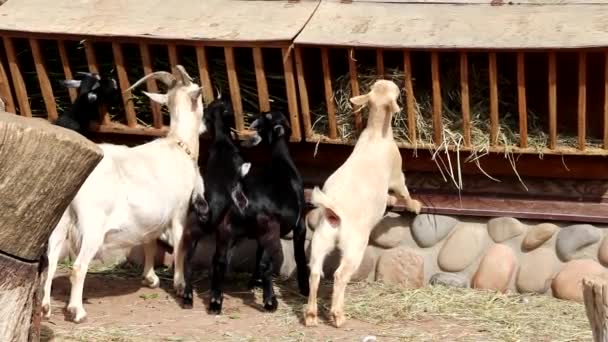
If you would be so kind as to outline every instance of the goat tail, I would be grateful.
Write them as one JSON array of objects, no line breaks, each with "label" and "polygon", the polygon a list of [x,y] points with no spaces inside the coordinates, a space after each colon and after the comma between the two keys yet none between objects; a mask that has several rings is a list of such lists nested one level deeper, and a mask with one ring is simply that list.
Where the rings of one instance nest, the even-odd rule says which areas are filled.
[{"label": "goat tail", "polygon": [[311,197],[311,202],[315,207],[319,207],[323,208],[323,216],[328,222],[332,227],[337,228],[341,223],[342,217],[339,211],[335,209],[335,206],[333,202],[322,190],[315,186],[312,192]]}]

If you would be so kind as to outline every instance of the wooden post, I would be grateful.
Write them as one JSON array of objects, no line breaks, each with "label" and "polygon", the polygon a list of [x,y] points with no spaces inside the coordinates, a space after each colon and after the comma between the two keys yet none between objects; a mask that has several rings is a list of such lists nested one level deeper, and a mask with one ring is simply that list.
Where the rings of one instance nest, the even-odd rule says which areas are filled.
[{"label": "wooden post", "polygon": [[601,273],[603,274],[587,277],[583,279],[583,295],[586,312],[592,329],[594,341],[597,342],[608,342],[608,273]]},{"label": "wooden post", "polygon": [[0,113],[0,134],[3,138],[3,147],[0,151],[0,173],[5,181],[0,186],[0,258],[0,341],[38,341],[40,336],[40,310],[39,297],[41,265],[40,261],[50,235],[65,210],[83,183],[102,158],[102,152],[96,145],[77,133],[35,118],[28,118],[6,113]]}]

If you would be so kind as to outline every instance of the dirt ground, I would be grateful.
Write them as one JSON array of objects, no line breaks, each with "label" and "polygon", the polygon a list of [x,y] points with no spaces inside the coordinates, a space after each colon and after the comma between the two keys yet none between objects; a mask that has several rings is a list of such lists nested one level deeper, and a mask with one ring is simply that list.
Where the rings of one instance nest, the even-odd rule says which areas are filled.
[{"label": "dirt ground", "polygon": [[[75,324],[66,320],[63,310],[69,298],[70,283],[66,271],[59,272],[53,284],[52,297],[52,317],[42,322],[42,341],[361,341],[367,336],[375,336],[377,341],[398,341],[405,340],[428,341],[445,341],[447,336],[454,336],[454,326],[445,322],[431,320],[377,325],[350,318],[343,328],[335,329],[326,319],[327,310],[322,307],[319,327],[307,328],[302,323],[302,311],[307,299],[297,294],[295,284],[282,284],[278,286],[279,308],[275,313],[262,312],[261,290],[247,291],[244,279],[233,279],[226,293],[222,315],[209,315],[205,309],[208,298],[206,277],[199,282],[199,297],[192,310],[182,309],[175,300],[169,279],[162,280],[161,288],[151,289],[141,286],[138,278],[117,277],[110,274],[88,274],[85,284],[85,305],[88,315],[85,323]],[[322,288],[321,296],[327,299],[330,292],[327,285]],[[477,334],[477,338],[472,340],[488,340]]]},{"label": "dirt ground", "polygon": [[368,342],[391,341],[591,341],[591,336],[582,304],[554,300],[547,296],[522,297],[503,295],[475,290],[432,287],[409,291],[389,288],[383,285],[362,283],[348,285],[346,297],[346,313],[348,318],[344,327],[336,329],[327,321],[331,289],[331,284],[323,283],[320,292],[320,324],[316,327],[305,327],[302,322],[302,312],[307,299],[298,294],[295,282],[275,281],[279,307],[275,313],[262,312],[261,289],[250,291],[245,288],[249,275],[230,275],[228,279],[222,315],[210,315],[205,310],[208,299],[208,277],[201,274],[196,283],[198,295],[191,310],[182,309],[174,297],[170,272],[161,272],[161,288],[151,289],[141,286],[137,270],[113,270],[89,273],[86,279],[84,292],[87,321],[78,325],[66,320],[63,310],[68,300],[70,285],[67,271],[64,267],[58,273],[53,284],[51,318],[42,322],[42,341],[363,341],[364,337],[373,336]]}]

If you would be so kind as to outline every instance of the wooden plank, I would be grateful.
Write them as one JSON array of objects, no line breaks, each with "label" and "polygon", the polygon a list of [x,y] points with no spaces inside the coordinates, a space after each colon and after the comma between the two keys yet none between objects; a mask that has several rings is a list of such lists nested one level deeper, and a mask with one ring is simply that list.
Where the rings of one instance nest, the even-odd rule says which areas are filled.
[{"label": "wooden plank", "polygon": [[578,57],[578,144],[581,151],[585,150],[586,144],[586,100],[587,102],[586,94],[586,90],[587,86],[586,81],[587,68],[586,53],[584,52],[579,52]]},{"label": "wooden plank", "polygon": [[434,144],[437,146],[442,144],[442,133],[443,129],[442,124],[442,101],[440,80],[439,59],[437,52],[431,52],[432,92],[433,111],[432,114],[433,124],[434,140]]},{"label": "wooden plank", "polygon": [[[230,41],[260,43],[277,41],[288,43],[297,35],[315,10],[319,1],[301,1],[278,4],[271,1],[238,1],[226,6],[225,1],[211,0],[204,1],[194,0],[184,0],[177,3],[160,0],[147,0],[144,7],[140,0],[105,0],[101,2],[87,1],[76,4],[71,0],[56,0],[51,2],[44,0],[20,0],[4,3],[0,9],[0,30],[9,30],[22,32],[69,33],[78,36],[88,35],[112,37],[132,37],[170,40],[183,39],[211,42],[223,42]],[[137,19],[133,18],[132,13],[137,13]]]},{"label": "wooden plank", "polygon": [[381,49],[377,49],[376,52],[376,61],[377,77],[381,79],[385,79],[385,68],[384,63],[383,50]]},{"label": "wooden plank", "polygon": [[20,115],[28,117],[32,116],[28,98],[27,91],[20,69],[16,55],[13,43],[11,38],[4,36],[3,41],[9,67],[18,104],[19,105]]},{"label": "wooden plank", "polygon": [[608,38],[608,32],[603,25],[608,19],[608,7],[602,4],[588,5],[566,6],[559,4],[536,6],[494,6],[487,4],[468,5],[440,4],[417,4],[371,3],[358,2],[349,4],[342,4],[335,2],[322,1],[315,13],[299,35],[295,38],[295,44],[341,46],[356,46],[373,48],[448,49],[546,49],[604,47]]},{"label": "wooden plank", "polygon": [[125,94],[124,90],[129,88],[130,84],[127,73],[125,68],[124,59],[122,51],[120,44],[115,42],[112,45],[114,60],[123,102],[124,107],[125,109],[127,125],[130,127],[135,127],[137,123],[136,115],[134,105],[130,98],[131,96],[131,91]]},{"label": "wooden plank", "polygon": [[235,67],[234,52],[232,46],[224,48],[227,71],[230,94],[233,108],[235,116],[235,126],[238,132],[242,132],[244,129],[244,121],[242,103],[238,78]]},{"label": "wooden plank", "polygon": [[549,98],[549,149],[556,149],[557,133],[557,88],[556,65],[556,53],[552,50],[548,55],[548,76]]},{"label": "wooden plank", "polygon": [[[139,46],[142,60],[142,64],[144,75],[150,74],[153,72],[151,59],[150,55],[149,46],[145,43],[140,43]],[[153,126],[158,129],[163,126],[162,114],[160,105],[150,100],[151,111],[153,116]],[[158,93],[158,88],[156,83],[153,78],[146,80],[146,86],[148,91],[154,93]]]},{"label": "wooden plank", "polygon": [[7,74],[4,65],[0,59],[0,98],[4,103],[5,107],[5,111],[9,112],[14,113],[16,112],[13,98]]},{"label": "wooden plank", "polygon": [[301,141],[302,137],[301,135],[299,117],[297,97],[296,86],[293,68],[294,61],[293,56],[289,48],[283,48],[282,52],[284,67],[284,73],[288,106],[291,122],[291,126],[292,132],[291,137],[291,141]]},{"label": "wooden plank", "polygon": [[43,60],[38,40],[34,39],[29,39],[29,42],[40,87],[49,120],[54,122],[58,116],[53,90]]},{"label": "wooden plank", "polygon": [[[363,3],[367,2],[372,3],[385,3],[416,4],[459,4],[463,5],[478,4],[482,4],[498,6],[507,5],[554,5],[558,4],[562,5],[585,4],[605,4],[600,0],[347,0],[352,3]],[[334,2],[343,1],[345,0],[323,0],[329,2]]]},{"label": "wooden plank", "polygon": [[471,130],[470,113],[469,90],[468,63],[468,57],[466,52],[460,52],[460,72],[461,94],[461,106],[463,121],[462,125],[464,140],[464,146],[468,148],[471,144]]},{"label": "wooden plank", "polygon": [[499,122],[498,103],[498,82],[496,54],[497,53],[491,52],[489,54],[489,77],[490,99],[490,123],[491,127],[490,134],[490,145],[496,145],[498,142]]},{"label": "wooden plank", "polygon": [[[73,79],[73,75],[70,67],[69,60],[64,40],[58,40],[57,43],[63,70],[66,79]],[[76,101],[78,94],[77,89],[72,88],[68,88],[68,92],[72,103]]]},{"label": "wooden plank", "polygon": [[604,118],[603,122],[604,126],[604,149],[608,149],[608,50],[604,54],[604,68],[605,66],[604,75]]},{"label": "wooden plank", "polygon": [[203,88],[203,95],[205,103],[209,103],[214,100],[213,89],[209,73],[208,61],[207,60],[205,48],[204,46],[197,46],[196,48],[197,62],[201,84]]},{"label": "wooden plank", "polygon": [[306,82],[303,67],[303,63],[300,48],[295,47],[295,57],[297,80],[298,87],[299,93],[299,97],[301,108],[304,133],[305,138],[309,138],[313,135],[312,128],[310,113],[309,101],[308,94],[306,86]]},{"label": "wooden plank", "polygon": [[330,67],[328,57],[328,52],[327,48],[323,47],[321,49],[321,54],[323,74],[325,97],[326,104],[328,117],[328,126],[329,130],[328,134],[330,139],[337,139],[337,131],[336,110],[334,101]]},{"label": "wooden plank", "polygon": [[[359,96],[360,92],[358,78],[358,74],[355,56],[355,52],[354,48],[349,48],[349,58],[348,56],[349,64],[349,70],[351,93],[351,97]],[[361,111],[354,108],[355,127],[358,134],[362,132],[363,126]]]},{"label": "wooden plank", "polygon": [[518,100],[519,127],[520,139],[520,148],[528,148],[527,123],[527,110],[526,95],[525,72],[525,56],[523,52],[517,52],[517,78]]},{"label": "wooden plank", "polygon": [[[177,47],[175,43],[169,43],[168,45],[167,43],[169,62],[169,64],[171,68],[172,73],[177,77],[179,77],[179,73],[176,67],[179,63],[179,60],[177,54]],[[182,78],[177,78],[180,79]]]},{"label": "wooden plank", "polygon": [[251,50],[253,50],[253,54],[255,73],[257,89],[258,93],[259,109],[260,112],[265,112],[270,111],[270,105],[268,89],[263,60],[262,51],[260,47],[256,47]]},{"label": "wooden plank", "polygon": [[411,141],[415,146],[417,142],[416,131],[416,120],[415,101],[415,97],[413,88],[412,73],[411,57],[409,51],[404,51],[404,64],[405,82],[406,104],[407,111],[408,129],[408,136]]},{"label": "wooden plank", "polygon": [[[84,42],[84,46],[88,67],[90,72],[93,73],[99,74],[95,52],[92,41],[86,40]],[[109,114],[107,110],[107,106],[105,103],[101,103],[99,107],[100,117],[100,121],[102,125],[107,125],[111,122]]]}]

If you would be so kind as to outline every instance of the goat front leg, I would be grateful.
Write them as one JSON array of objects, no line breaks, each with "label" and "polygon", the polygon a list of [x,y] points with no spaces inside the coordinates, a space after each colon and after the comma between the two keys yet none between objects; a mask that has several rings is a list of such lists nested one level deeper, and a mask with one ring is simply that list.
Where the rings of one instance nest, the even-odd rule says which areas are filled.
[{"label": "goat front leg", "polygon": [[187,309],[191,309],[193,306],[193,269],[192,260],[195,253],[200,236],[189,231],[188,234],[184,234],[184,247],[186,250],[184,265],[185,275],[185,287],[183,297],[183,308]]},{"label": "goat front leg", "polygon": [[157,288],[160,282],[158,277],[155,272],[154,267],[155,258],[157,247],[157,243],[155,239],[151,241],[147,242],[143,245],[144,253],[144,262],[143,277],[142,284],[151,288]]},{"label": "goat front leg", "polygon": [[262,286],[262,280],[260,270],[260,265],[264,249],[263,248],[259,243],[258,245],[257,243],[255,268],[251,278],[248,284],[248,287],[250,290]]},{"label": "goat front leg", "polygon": [[228,261],[227,258],[228,251],[232,244],[232,231],[230,225],[225,218],[224,221],[220,224],[216,233],[216,250],[213,259],[212,264],[211,295],[209,306],[209,313],[214,314],[220,314],[222,309],[223,299],[223,285]]},{"label": "goat front leg", "polygon": [[84,309],[82,300],[84,283],[90,262],[96,254],[103,243],[104,237],[104,224],[99,224],[99,220],[92,220],[104,215],[102,213],[98,216],[90,215],[91,219],[86,219],[79,215],[78,229],[83,233],[80,250],[72,268],[70,279],[72,284],[70,299],[67,309],[71,319],[76,323],[84,322],[87,313]]},{"label": "goat front leg", "polygon": [[260,271],[262,279],[264,309],[271,312],[275,312],[278,306],[278,302],[274,293],[272,278],[273,274],[273,261],[281,259],[282,253],[282,249],[280,241],[280,223],[272,219],[268,220],[265,227],[259,227],[265,229],[264,234],[258,237],[258,243],[262,246],[263,250],[262,257],[260,263]]},{"label": "goat front leg", "polygon": [[47,257],[48,263],[44,283],[42,305],[42,312],[45,318],[50,318],[51,314],[51,301],[50,297],[51,293],[52,283],[63,246],[66,241],[69,219],[67,211],[63,216],[55,229],[50,236],[47,251]]},{"label": "goat front leg", "polygon": [[[393,167],[393,172],[392,172],[389,186],[389,190],[391,190],[399,197],[403,198],[407,210],[414,213],[419,214],[422,206],[418,200],[412,199],[408,190],[405,183],[405,176],[401,169],[401,163],[399,158],[399,163]],[[388,195],[387,201],[389,205],[393,205],[397,202],[394,196]]]},{"label": "goat front leg", "polygon": [[184,213],[184,215],[180,215],[176,218],[173,219],[172,226],[172,231],[174,247],[174,273],[173,278],[174,288],[178,296],[183,296],[185,285],[184,272],[184,249],[183,242],[184,222],[186,218]]}]

